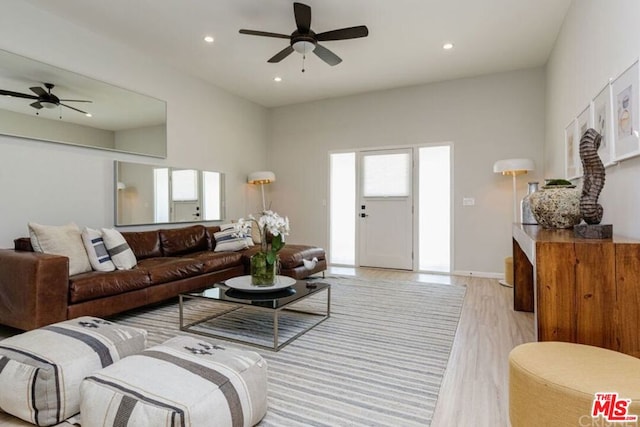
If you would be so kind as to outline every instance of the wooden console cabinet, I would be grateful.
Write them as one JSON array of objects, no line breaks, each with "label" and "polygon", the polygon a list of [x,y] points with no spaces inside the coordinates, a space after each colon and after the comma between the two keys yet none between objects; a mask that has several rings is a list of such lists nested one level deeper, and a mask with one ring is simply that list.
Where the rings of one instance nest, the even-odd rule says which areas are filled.
[{"label": "wooden console cabinet", "polygon": [[615,237],[608,240],[582,239],[573,237],[573,230],[549,230],[538,226],[513,224],[514,299],[514,310],[534,312],[538,341],[560,341],[580,343],[607,348],[640,357],[640,241]]}]

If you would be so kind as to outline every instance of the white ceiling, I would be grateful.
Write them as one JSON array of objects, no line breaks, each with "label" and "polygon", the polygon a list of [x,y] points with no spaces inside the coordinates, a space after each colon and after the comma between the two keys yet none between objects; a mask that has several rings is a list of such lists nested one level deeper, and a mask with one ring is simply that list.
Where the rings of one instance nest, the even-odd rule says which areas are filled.
[{"label": "white ceiling", "polygon": [[[313,8],[311,27],[316,33],[350,26],[367,25],[370,35],[366,38],[321,43],[343,59],[341,64],[331,68],[314,55],[307,56],[304,74],[301,55],[294,53],[278,64],[268,64],[266,60],[288,45],[288,40],[238,34],[240,28],[288,34],[295,30],[292,0],[26,0],[33,5],[141,51],[247,99],[268,107],[279,106],[370,91],[413,85],[545,65],[571,0],[301,0]],[[441,45],[448,40],[456,44],[452,51],[444,51]],[[203,37],[209,34],[216,38],[213,44],[204,43]],[[275,76],[283,77],[280,83],[272,81]]]}]

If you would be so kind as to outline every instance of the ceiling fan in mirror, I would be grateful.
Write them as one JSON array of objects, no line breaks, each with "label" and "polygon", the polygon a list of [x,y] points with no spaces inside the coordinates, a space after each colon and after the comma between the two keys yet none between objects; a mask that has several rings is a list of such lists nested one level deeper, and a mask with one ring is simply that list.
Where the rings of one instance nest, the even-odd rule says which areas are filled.
[{"label": "ceiling fan in mirror", "polygon": [[368,35],[368,28],[363,25],[339,29],[318,33],[316,34],[311,28],[311,9],[308,5],[293,2],[295,20],[297,28],[290,35],[245,29],[238,31],[243,34],[277,38],[289,39],[290,44],[267,61],[270,63],[278,63],[295,51],[303,55],[303,67],[302,72],[304,72],[304,61],[306,54],[312,52],[322,60],[331,66],[335,66],[343,60],[330,50],[318,43],[327,41],[344,40],[365,37]]},{"label": "ceiling fan in mirror", "polygon": [[19,98],[32,99],[36,101],[30,104],[30,106],[37,110],[35,114],[39,114],[39,110],[43,108],[50,109],[58,107],[65,107],[91,117],[91,114],[69,105],[65,104],[65,102],[78,102],[91,103],[92,101],[88,100],[66,99],[61,99],[50,91],[56,86],[51,83],[44,83],[44,87],[35,86],[28,88],[36,95],[0,89],[0,95],[2,95]]}]

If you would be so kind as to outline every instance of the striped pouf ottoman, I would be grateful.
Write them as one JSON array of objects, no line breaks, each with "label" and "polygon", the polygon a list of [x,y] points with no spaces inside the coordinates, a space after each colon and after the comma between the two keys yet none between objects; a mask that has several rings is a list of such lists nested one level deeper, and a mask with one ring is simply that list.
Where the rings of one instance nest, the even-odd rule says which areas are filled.
[{"label": "striped pouf ottoman", "polygon": [[267,366],[265,360],[255,352],[229,348],[186,336],[178,336],[138,354],[122,360],[86,378],[81,384],[81,419],[83,427],[108,426],[156,427],[161,426],[217,426],[248,427],[257,424],[267,412]]},{"label": "striped pouf ottoman", "polygon": [[82,317],[54,324],[20,334],[0,341],[0,409],[26,421],[41,426],[49,426],[57,424],[78,413],[80,409],[80,384],[85,377],[131,354],[141,352],[146,347],[146,331],[116,324],[95,317]]}]

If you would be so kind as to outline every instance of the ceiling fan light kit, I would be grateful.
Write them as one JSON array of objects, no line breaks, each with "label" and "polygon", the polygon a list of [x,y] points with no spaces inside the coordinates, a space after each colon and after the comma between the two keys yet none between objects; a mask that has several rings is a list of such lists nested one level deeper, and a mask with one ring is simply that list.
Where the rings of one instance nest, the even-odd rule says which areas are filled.
[{"label": "ceiling fan light kit", "polygon": [[330,50],[317,43],[326,41],[345,40],[364,37],[368,36],[368,29],[365,25],[339,29],[316,34],[311,28],[311,8],[307,5],[297,2],[293,4],[296,27],[297,27],[291,35],[261,31],[242,29],[238,31],[242,34],[278,38],[289,39],[290,45],[281,50],[268,60],[269,63],[278,63],[295,51],[303,55],[303,58],[308,53],[312,52],[330,66],[334,66],[342,62],[342,59]]},{"label": "ceiling fan light kit", "polygon": [[84,114],[88,117],[92,116],[84,111],[66,104],[63,102],[80,102],[91,103],[92,101],[88,100],[66,99],[60,99],[50,91],[56,86],[51,83],[44,83],[46,90],[42,87],[36,86],[28,88],[36,95],[5,90],[0,89],[0,95],[5,95],[5,96],[37,100],[29,105],[37,110],[36,115],[41,108],[52,109],[58,107],[65,107]]}]

